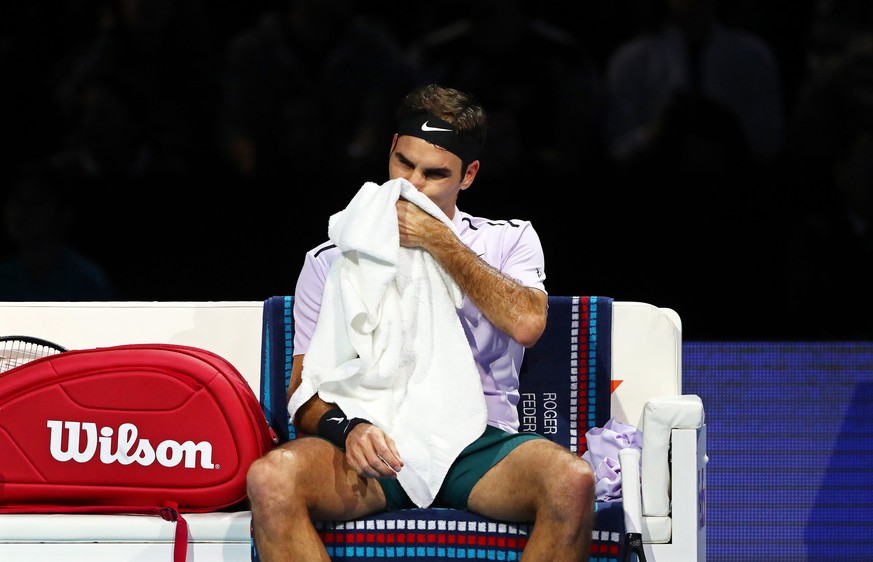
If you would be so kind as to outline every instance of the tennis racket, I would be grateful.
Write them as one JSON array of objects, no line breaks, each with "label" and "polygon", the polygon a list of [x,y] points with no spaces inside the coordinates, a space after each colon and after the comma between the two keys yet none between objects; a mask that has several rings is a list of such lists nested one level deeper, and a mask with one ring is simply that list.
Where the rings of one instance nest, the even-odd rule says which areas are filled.
[{"label": "tennis racket", "polygon": [[53,342],[36,337],[16,335],[0,336],[0,374],[13,368],[24,364],[36,359],[68,351],[67,349]]}]

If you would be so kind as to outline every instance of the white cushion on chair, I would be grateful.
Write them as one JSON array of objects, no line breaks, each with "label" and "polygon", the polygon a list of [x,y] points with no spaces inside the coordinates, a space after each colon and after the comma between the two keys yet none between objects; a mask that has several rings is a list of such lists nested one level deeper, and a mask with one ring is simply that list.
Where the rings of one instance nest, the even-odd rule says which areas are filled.
[{"label": "white cushion on chair", "polygon": [[704,420],[704,411],[702,401],[698,395],[676,395],[654,398],[645,405],[641,429],[643,433],[642,462],[642,512],[644,516],[653,516],[657,517],[670,515],[670,478],[669,453],[672,429],[692,429],[702,427]]},{"label": "white cushion on chair", "polygon": [[642,533],[642,513],[640,483],[640,451],[632,447],[628,447],[619,451],[619,460],[621,468],[621,475],[622,485],[621,489],[626,533]]},{"label": "white cushion on chair", "polygon": [[681,322],[677,314],[670,309],[657,307],[647,303],[623,301],[613,303],[612,366],[612,381],[616,386],[611,397],[611,416],[622,422],[639,427],[646,402],[652,397],[681,394]]},{"label": "white cushion on chair", "polygon": [[642,521],[642,538],[644,543],[659,544],[666,544],[672,541],[672,517],[657,517],[643,516]]},{"label": "white cushion on chair", "polygon": [[640,469],[640,451],[629,446],[619,452],[622,482],[622,497],[625,525],[627,533],[640,533],[644,543],[669,543],[672,536],[672,517],[643,517],[642,512],[640,484],[641,480]]}]

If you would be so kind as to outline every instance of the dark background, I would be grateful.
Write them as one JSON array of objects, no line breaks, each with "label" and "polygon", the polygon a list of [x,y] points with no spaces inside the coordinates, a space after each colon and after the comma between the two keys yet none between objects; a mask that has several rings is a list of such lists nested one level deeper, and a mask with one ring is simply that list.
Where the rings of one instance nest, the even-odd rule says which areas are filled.
[{"label": "dark background", "polygon": [[[304,251],[326,239],[328,217],[343,207],[364,181],[385,181],[390,134],[378,137],[370,157],[354,159],[339,149],[278,160],[277,167],[241,174],[222,150],[222,101],[236,86],[253,83],[256,65],[240,63],[232,76],[233,43],[269,11],[286,9],[296,2],[260,1],[221,3],[176,2],[124,0],[4,1],[0,15],[0,120],[5,140],[0,163],[0,185],[5,190],[16,181],[25,162],[63,162],[66,203],[77,212],[68,241],[104,268],[120,300],[257,300],[292,293]],[[472,188],[460,196],[459,208],[485,217],[530,219],[543,240],[550,293],[600,295],[674,308],[683,318],[685,340],[840,340],[873,338],[869,287],[870,239],[846,240],[839,212],[845,203],[833,183],[835,154],[823,155],[809,148],[808,136],[839,151],[844,131],[831,132],[835,140],[808,133],[810,120],[825,114],[869,133],[864,94],[873,91],[873,68],[863,56],[857,80],[838,83],[811,112],[800,110],[800,93],[829,77],[811,62],[826,55],[837,59],[850,56],[846,29],[870,29],[870,2],[802,0],[733,1],[721,3],[718,15],[726,25],[756,34],[771,48],[779,66],[786,123],[785,148],[769,163],[748,176],[684,179],[653,169],[629,169],[608,157],[598,127],[599,104],[582,107],[594,120],[578,156],[538,160],[527,157],[488,167],[502,158],[494,148]],[[620,44],[655,27],[665,8],[656,0],[607,0],[523,2],[529,21],[543,20],[572,41],[538,51],[533,68],[517,53],[495,58],[496,75],[529,85],[549,79],[550,58],[573,56],[600,80],[605,80],[608,61]],[[405,58],[429,32],[489,9],[463,1],[401,5],[377,1],[349,3],[345,16],[362,18],[392,38]],[[80,149],[97,134],[102,147],[116,148],[134,135],[143,146],[136,165],[91,167]],[[159,56],[131,55],[116,22],[130,13],[165,32],[155,34]],[[309,115],[313,128],[300,134],[316,139],[334,115],[367,95],[350,85],[334,105]],[[111,91],[128,115],[115,129],[94,127],[102,107],[87,96]],[[548,124],[562,120],[546,102],[521,106],[528,120]],[[456,61],[472,55],[468,44],[458,43],[432,60]],[[412,70],[409,84],[437,77],[435,62]],[[301,46],[314,77],[328,60]],[[534,137],[560,153],[562,140],[538,132],[523,138]],[[386,91],[385,107],[394,108],[407,83]],[[0,257],[15,254],[9,241],[0,237]],[[500,123],[495,123],[488,142],[501,140]],[[373,81],[391,80],[374,65]],[[473,90],[489,110],[489,93]]]}]

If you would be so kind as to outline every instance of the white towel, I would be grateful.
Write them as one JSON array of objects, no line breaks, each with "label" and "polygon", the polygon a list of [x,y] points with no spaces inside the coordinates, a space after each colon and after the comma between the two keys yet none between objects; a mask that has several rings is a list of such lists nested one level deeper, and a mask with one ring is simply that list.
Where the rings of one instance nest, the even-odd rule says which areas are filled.
[{"label": "white towel", "polygon": [[305,358],[301,384],[287,406],[292,419],[298,408],[316,393],[325,401],[336,403],[350,417],[366,418],[393,437],[406,466],[398,473],[398,481],[418,507],[430,506],[456,456],[483,432],[488,421],[481,380],[457,313],[464,296],[454,281],[426,250],[400,247],[395,203],[401,196],[447,224],[457,236],[457,228],[436,205],[405,179],[395,179],[380,185],[367,181],[346,208],[329,219],[329,236],[342,252],[332,265],[326,280],[318,322]]}]

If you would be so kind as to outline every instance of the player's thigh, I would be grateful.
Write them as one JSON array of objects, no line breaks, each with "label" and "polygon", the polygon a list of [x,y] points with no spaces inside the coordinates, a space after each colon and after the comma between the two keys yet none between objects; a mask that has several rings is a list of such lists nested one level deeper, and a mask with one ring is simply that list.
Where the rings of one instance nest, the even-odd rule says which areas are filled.
[{"label": "player's thigh", "polygon": [[474,487],[469,496],[468,507],[471,511],[497,519],[512,521],[531,521],[540,506],[553,501],[556,496],[567,492],[565,487],[580,474],[583,480],[588,480],[591,472],[588,463],[565,448],[547,439],[538,439],[522,443],[489,470]]}]

